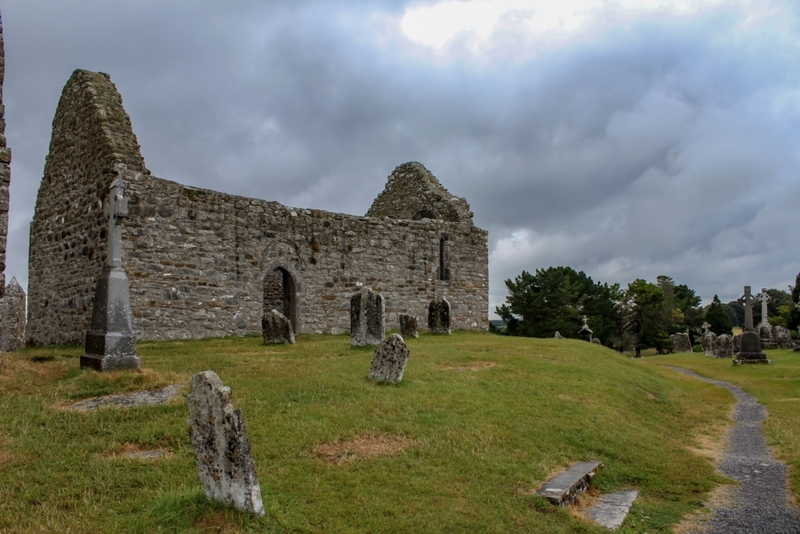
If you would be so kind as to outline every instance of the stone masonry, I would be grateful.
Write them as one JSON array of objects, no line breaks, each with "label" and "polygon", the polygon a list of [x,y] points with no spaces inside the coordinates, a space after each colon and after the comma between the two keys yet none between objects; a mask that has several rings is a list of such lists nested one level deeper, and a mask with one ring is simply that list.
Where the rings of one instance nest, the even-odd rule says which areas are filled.
[{"label": "stone masonry", "polygon": [[113,180],[122,176],[129,201],[129,216],[121,222],[123,241],[123,267],[129,276],[133,327],[138,339],[177,339],[261,333],[262,317],[274,308],[286,315],[297,333],[346,333],[350,326],[350,296],[364,284],[385,296],[387,326],[397,325],[401,312],[426,319],[428,304],[437,294],[451,301],[451,327],[488,330],[488,232],[474,226],[467,202],[450,194],[423,165],[411,161],[396,168],[365,217],[288,207],[271,201],[241,197],[182,185],[149,174],[120,96],[107,74],[76,70],[66,84],[54,118],[51,144],[31,226],[27,338],[33,344],[81,343],[91,315],[94,287],[106,258],[103,198]]},{"label": "stone masonry", "polygon": [[4,49],[4,44],[2,30],[2,19],[0,16],[0,297],[2,297],[5,286],[5,272],[8,225],[9,196],[10,176],[11,150],[7,146],[5,134],[5,125],[4,110],[2,90],[5,70]]},{"label": "stone masonry", "polygon": [[25,343],[25,329],[26,321],[25,317],[26,303],[26,296],[24,291],[17,281],[13,276],[5,290],[5,294],[0,300],[0,351],[16,351],[22,349]]}]

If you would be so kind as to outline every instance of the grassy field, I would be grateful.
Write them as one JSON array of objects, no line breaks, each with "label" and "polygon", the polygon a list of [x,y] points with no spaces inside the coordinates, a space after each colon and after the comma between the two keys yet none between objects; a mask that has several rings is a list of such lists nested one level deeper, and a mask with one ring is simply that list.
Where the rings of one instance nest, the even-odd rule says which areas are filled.
[{"label": "grassy field", "polygon": [[[632,360],[602,347],[573,340],[525,339],[456,331],[453,336],[426,336],[407,340],[411,354],[401,385],[376,385],[367,379],[372,349],[350,349],[348,336],[299,336],[297,346],[265,346],[256,338],[139,344],[144,371],[103,374],[78,370],[80,347],[38,348],[5,355],[0,375],[0,532],[475,532],[598,533],[607,531],[581,519],[578,513],[555,508],[530,494],[546,479],[573,462],[596,459],[605,464],[583,506],[601,493],[634,486],[641,492],[621,532],[666,532],[685,514],[697,508],[710,488],[725,480],[715,474],[712,461],[701,453],[721,438],[734,398],[724,390],[665,369],[660,363],[678,363],[702,373],[712,362],[696,355]],[[165,405],[82,413],[65,409],[82,398],[188,382],[194,372],[212,368],[233,391],[235,407],[243,409],[267,512],[264,518],[251,517],[204,500],[186,430],[188,412],[182,398]],[[787,447],[784,458],[797,460],[796,420],[786,428],[769,420],[770,439]],[[764,374],[765,384],[788,368],[792,355],[775,355],[775,367],[726,370],[735,374],[725,380]],[[149,461],[126,458],[123,453],[158,448],[170,450],[169,456]],[[789,395],[765,401],[774,416],[773,405],[797,409]]]},{"label": "grassy field", "polygon": [[[735,384],[758,399],[760,403],[766,406],[769,416],[763,425],[768,444],[772,447],[774,455],[790,466],[790,486],[795,497],[800,496],[800,354],[787,350],[767,350],[767,355],[773,365],[747,365],[733,366],[730,359],[717,359],[705,357],[701,354],[688,354],[661,356],[642,359],[646,366],[656,369],[671,365],[690,369],[701,375]],[[660,371],[666,376],[674,376],[671,371]]]}]

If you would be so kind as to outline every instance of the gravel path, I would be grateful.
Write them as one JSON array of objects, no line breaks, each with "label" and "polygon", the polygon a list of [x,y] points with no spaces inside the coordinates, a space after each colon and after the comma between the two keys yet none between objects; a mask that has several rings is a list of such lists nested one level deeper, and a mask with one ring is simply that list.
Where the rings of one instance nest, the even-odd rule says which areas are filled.
[{"label": "gravel path", "polygon": [[741,483],[731,503],[712,510],[712,517],[701,532],[705,534],[800,534],[800,509],[790,503],[787,491],[787,467],[771,456],[762,432],[761,423],[767,416],[765,408],[753,397],[734,385],[704,377],[686,369],[670,367],[675,370],[727,389],[737,398],[734,414],[734,418],[738,423],[731,432],[719,468],[721,473]]}]

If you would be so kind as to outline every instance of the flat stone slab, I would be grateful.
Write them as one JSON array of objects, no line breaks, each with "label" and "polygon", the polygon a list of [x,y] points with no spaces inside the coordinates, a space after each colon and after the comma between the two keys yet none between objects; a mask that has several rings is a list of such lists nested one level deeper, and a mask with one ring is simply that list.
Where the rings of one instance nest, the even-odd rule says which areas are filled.
[{"label": "flat stone slab", "polygon": [[571,503],[584,491],[588,488],[589,481],[603,465],[600,461],[591,461],[575,464],[564,472],[547,481],[534,495],[543,497],[553,504],[563,507]]},{"label": "flat stone slab", "polygon": [[118,394],[86,399],[70,406],[69,409],[79,411],[95,411],[101,406],[112,406],[120,408],[128,408],[138,406],[163,404],[179,395],[181,386],[180,384],[174,384],[160,389],[135,392],[126,394]]},{"label": "flat stone slab", "polygon": [[617,530],[623,523],[634,501],[638,495],[638,490],[633,489],[615,492],[601,497],[599,503],[588,510],[587,515],[596,523],[610,530]]}]

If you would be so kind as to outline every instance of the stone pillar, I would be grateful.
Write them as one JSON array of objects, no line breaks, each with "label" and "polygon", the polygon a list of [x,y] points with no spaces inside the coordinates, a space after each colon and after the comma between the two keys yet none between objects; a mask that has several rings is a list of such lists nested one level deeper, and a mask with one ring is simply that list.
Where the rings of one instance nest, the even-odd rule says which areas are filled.
[{"label": "stone pillar", "polygon": [[108,230],[107,261],[97,281],[90,329],[86,335],[85,355],[81,356],[80,364],[81,368],[90,368],[100,371],[109,371],[119,369],[140,369],[140,360],[136,354],[136,342],[132,327],[132,319],[128,278],[122,266],[122,240],[120,220],[127,216],[127,200],[124,196],[124,187],[122,179],[118,177],[111,185],[105,208]]},{"label": "stone pillar", "polygon": [[735,359],[733,361],[734,365],[748,363],[760,363],[769,364],[770,362],[761,350],[761,345],[758,333],[754,330],[752,308],[753,304],[756,299],[751,293],[751,286],[744,286],[744,295],[738,300],[744,304],[745,310],[745,329],[741,335],[739,349]]},{"label": "stone pillar", "polygon": [[2,96],[2,87],[4,79],[5,66],[4,55],[4,44],[2,32],[2,20],[0,17],[0,297],[2,297],[5,286],[5,274],[8,222],[9,198],[10,174],[11,150],[7,146],[5,134],[5,127],[4,108]]},{"label": "stone pillar", "polygon": [[5,295],[0,301],[2,304],[0,307],[0,351],[17,351],[24,347],[25,342],[26,308],[26,294],[14,276],[8,285],[5,289]]},{"label": "stone pillar", "polygon": [[380,293],[374,292],[370,288],[365,286],[357,293],[352,296],[350,309],[351,319],[351,346],[377,345],[385,338],[385,305],[383,297]]}]

